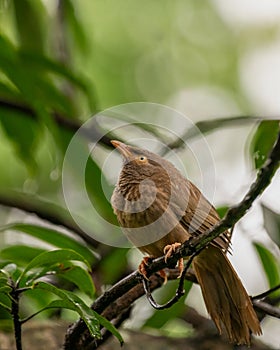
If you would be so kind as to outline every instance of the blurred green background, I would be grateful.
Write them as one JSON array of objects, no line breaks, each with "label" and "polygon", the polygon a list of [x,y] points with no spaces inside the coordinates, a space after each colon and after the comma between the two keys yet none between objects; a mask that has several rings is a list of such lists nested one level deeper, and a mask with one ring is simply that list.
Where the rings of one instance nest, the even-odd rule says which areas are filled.
[{"label": "blurred green background", "polygon": [[[95,280],[97,293],[106,285],[114,283],[136,266],[141,257],[134,250],[111,248],[93,241],[95,230],[103,230],[98,222],[90,235],[84,237],[66,209],[62,189],[62,165],[69,142],[81,124],[102,110],[129,102],[149,102],[167,105],[185,114],[199,129],[210,145],[216,169],[214,204],[222,209],[240,200],[263,162],[276,137],[278,126],[277,122],[258,123],[253,116],[279,120],[280,108],[280,5],[274,1],[232,1],[226,5],[221,1],[173,0],[116,1],[110,0],[0,0],[0,205],[0,226],[13,222],[58,223],[60,227],[81,235],[103,258],[96,268]],[[279,172],[271,187],[245,222],[237,227],[235,256],[233,260],[244,279],[251,294],[259,293],[279,281],[279,248],[270,240],[268,233],[279,245]],[[112,163],[112,174],[102,172],[102,163],[110,151],[109,137],[117,135],[125,140],[130,136],[144,135],[168,144],[169,138],[140,124],[128,132],[110,133],[118,121],[117,114],[108,121],[96,118],[92,134],[82,139],[78,153],[86,154],[90,143],[109,132],[99,143],[97,155],[88,160],[85,181],[89,195],[103,217],[112,222],[116,222],[110,204],[102,192],[101,184],[112,191],[120,164]],[[138,315],[130,321],[134,328],[156,328],[168,333],[174,326],[169,320],[178,320],[179,308],[161,315],[145,309],[141,299]],[[25,236],[6,230],[0,237],[0,244],[4,247],[16,244],[31,244]],[[269,319],[263,339],[274,346],[279,340],[276,321]],[[269,257],[269,264],[275,267],[272,276],[270,267],[263,270],[261,263],[268,256],[259,248],[258,255],[251,241],[259,241],[277,257]],[[198,186],[197,172],[190,163],[187,168],[190,177]],[[252,256],[253,264],[244,264],[244,246]],[[70,171],[73,178],[73,194],[80,189],[75,181],[75,163]],[[195,298],[194,293],[189,302],[199,309],[201,302]],[[188,153],[182,149],[182,159],[188,162]],[[249,277],[252,269],[257,270],[255,278]],[[166,125],[171,128],[173,120],[171,116]],[[201,172],[210,171],[205,164]],[[264,222],[263,216],[269,221],[270,226]]]},{"label": "blurred green background", "polygon": [[[68,119],[84,121],[98,111],[123,103],[145,101],[166,104],[183,112],[194,121],[221,116],[225,117],[240,114],[272,115],[269,103],[252,97],[253,93],[248,85],[246,74],[242,74],[249,56],[279,42],[279,25],[277,21],[265,22],[231,23],[226,21],[218,2],[208,1],[134,1],[60,1],[5,1],[0,2],[1,30],[0,54],[1,70],[0,82],[1,104],[1,160],[6,164],[1,174],[1,186],[25,187],[28,191],[34,190],[50,195],[55,193],[59,186],[56,171],[60,156],[68,142],[67,137],[51,117],[56,113]],[[5,102],[28,106],[34,112],[29,118],[19,109],[9,108]],[[276,101],[278,94],[268,83],[266,87],[267,94],[271,91]],[[275,75],[279,74],[276,66],[271,68]],[[263,75],[263,67],[259,65],[259,75]],[[26,181],[36,177],[39,181]],[[19,162],[17,156],[22,158],[23,162]],[[11,152],[16,156],[11,158]],[[257,85],[252,81],[251,86]]]}]

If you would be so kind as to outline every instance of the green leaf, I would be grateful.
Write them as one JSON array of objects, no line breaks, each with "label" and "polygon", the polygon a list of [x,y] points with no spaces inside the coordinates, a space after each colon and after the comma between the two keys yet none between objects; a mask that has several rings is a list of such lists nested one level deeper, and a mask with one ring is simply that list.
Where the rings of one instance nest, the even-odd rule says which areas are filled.
[{"label": "green leaf", "polygon": [[99,313],[94,312],[94,313],[100,324],[112,333],[119,341],[122,346],[124,342],[124,341],[121,335],[112,323],[110,322],[105,318],[98,314]]},{"label": "green leaf", "polygon": [[33,259],[40,254],[46,251],[45,249],[35,247],[31,247],[26,245],[12,245],[1,250],[0,253],[0,257],[17,263],[17,264],[22,266],[27,264]]},{"label": "green leaf", "polygon": [[[53,61],[42,55],[21,50],[17,48],[6,38],[0,35],[0,67],[6,76],[20,92],[23,100],[35,111],[36,115],[42,119],[49,127],[54,125],[53,119],[49,116],[51,111],[61,112],[69,116],[73,115],[74,111],[73,104],[58,85],[59,81],[57,74],[60,74],[60,79],[63,78],[75,83],[81,89],[86,89],[86,86],[68,70],[60,64]],[[54,131],[54,127],[50,130]],[[49,74],[54,74],[54,77]]]},{"label": "green leaf", "polygon": [[40,133],[38,126],[32,118],[26,118],[25,114],[18,111],[7,109],[9,108],[0,108],[0,120],[4,130],[9,139],[13,145],[15,150],[17,154],[24,162],[33,173],[37,168],[34,151],[37,150],[35,146],[38,140]]},{"label": "green leaf", "polygon": [[62,2],[63,6],[63,10],[65,11],[65,20],[68,22],[65,22],[69,25],[67,26],[70,33],[70,39],[74,38],[75,40],[75,44],[77,44],[80,50],[83,54],[88,55],[89,51],[89,43],[86,36],[82,26],[84,24],[83,23],[77,15],[77,9],[75,8],[76,2],[71,0],[66,0]]},{"label": "green leaf", "polygon": [[13,85],[9,82],[5,82],[0,81],[0,93],[1,99],[9,101],[12,100],[13,102],[13,100],[17,101],[20,97],[19,93],[18,92]]},{"label": "green leaf", "polygon": [[[65,159],[67,169],[73,176],[79,185],[85,183],[88,195],[95,209],[107,220],[111,223],[117,224],[116,216],[113,213],[110,202],[109,202],[104,194],[112,192],[112,187],[104,176],[103,178],[101,169],[93,159],[89,155],[88,148],[84,142],[85,141],[76,137],[72,141],[73,133],[61,129],[61,139],[63,143],[64,149],[65,152],[71,141],[74,143],[71,146],[73,152],[71,152],[71,159]],[[81,159],[87,159],[85,172],[80,172]],[[103,191],[99,190],[103,187]]]},{"label": "green leaf", "polygon": [[69,309],[77,312],[83,320],[87,326],[92,336],[99,338],[101,337],[100,328],[100,324],[107,329],[123,344],[123,340],[120,334],[116,328],[108,320],[97,313],[85,304],[83,300],[78,297],[78,296],[71,292],[59,289],[52,285],[44,282],[39,282],[34,285],[34,288],[39,288],[53,293],[62,299],[53,301],[45,308],[41,311],[48,308],[52,308],[56,307]]},{"label": "green leaf", "polygon": [[0,306],[2,307],[9,312],[11,312],[11,301],[9,297],[6,293],[0,293]]},{"label": "green leaf", "polygon": [[[68,265],[68,262],[64,262],[63,264],[59,264],[57,263],[50,265],[43,266],[39,268],[37,268],[33,270],[28,271],[20,280],[20,287],[29,287],[38,279],[47,275],[56,275],[65,269],[65,265]],[[70,262],[71,266],[73,265]]]},{"label": "green leaf", "polygon": [[0,289],[0,293],[4,293],[7,294],[13,289],[9,286],[1,286]]},{"label": "green leaf", "polygon": [[[34,211],[38,211],[42,218],[48,219],[51,217],[53,222],[61,226],[64,226],[71,231],[78,232],[82,238],[85,234],[86,240],[88,236],[89,237],[94,236],[95,230],[92,226],[92,230],[87,235],[74,220],[68,210],[63,207],[55,202],[46,199],[37,195],[31,194],[27,192],[17,191],[10,189],[8,191],[0,190],[0,196],[1,200],[8,204],[9,206],[13,206],[13,202],[20,206],[26,206],[29,210]],[[47,233],[43,240],[47,240]],[[99,256],[97,254],[91,251],[95,256]],[[1,230],[5,229],[5,225]],[[93,244],[97,244],[93,240]],[[39,236],[43,238],[43,235]],[[88,255],[86,253],[85,257]]]},{"label": "green leaf", "polygon": [[218,213],[220,218],[223,218],[228,210],[230,208],[227,206],[223,206],[221,207],[220,207],[216,209]]},{"label": "green leaf", "polygon": [[263,214],[264,220],[264,226],[268,234],[273,241],[280,247],[280,215],[275,212],[264,205],[262,205]]},{"label": "green leaf", "polygon": [[[111,332],[119,341],[121,345],[124,343],[123,339],[119,332],[118,331],[111,322],[110,322],[105,318],[101,316],[97,313],[91,309],[90,309],[95,318],[97,319],[100,325],[101,325]],[[55,300],[51,302],[51,303],[41,310],[39,311],[41,312],[47,309],[54,308],[63,308],[78,312],[81,318],[85,321],[83,317],[81,315],[77,310],[75,305],[71,302],[71,301],[63,299],[65,300]],[[85,322],[87,325],[89,327],[87,323]]]},{"label": "green leaf", "polygon": [[87,326],[92,336],[99,339],[101,338],[100,327],[99,321],[96,316],[96,314],[82,300],[78,296],[71,292],[59,289],[52,285],[44,282],[39,282],[34,285],[34,288],[37,288],[51,292],[63,300],[56,300],[52,302],[44,309],[52,307],[56,307],[69,309],[77,312],[83,320]]},{"label": "green leaf", "polygon": [[[25,309],[21,310],[25,312],[21,314],[25,317],[28,315],[36,313],[39,310],[43,308],[56,298],[52,293],[35,288],[33,288],[33,284],[30,289],[26,289],[21,295],[21,305]],[[42,319],[48,319],[53,316],[54,310],[50,311],[45,313],[38,318]]]},{"label": "green leaf", "polygon": [[64,270],[60,270],[57,274],[57,275],[62,277],[73,283],[82,291],[88,295],[92,298],[93,298],[94,294],[94,287],[92,279],[89,273],[82,268],[78,266],[73,266],[69,268]]},{"label": "green leaf", "polygon": [[259,169],[265,162],[272,148],[278,134],[279,128],[279,120],[263,120],[259,125],[255,133],[251,142],[250,148],[250,152],[256,169]]},{"label": "green leaf", "polygon": [[0,286],[6,285],[8,280],[8,278],[5,274],[4,275],[0,269],[0,271]]},{"label": "green leaf", "polygon": [[16,50],[15,47],[8,38],[3,35],[0,35],[0,64],[3,69],[5,73],[10,70],[12,66],[17,60]]},{"label": "green leaf", "polygon": [[103,257],[102,262],[102,264],[100,264],[100,270],[103,277],[103,280],[104,284],[113,284],[122,277],[127,270],[128,263],[127,260],[127,254],[129,250],[128,248],[118,248],[120,249],[115,249],[110,252],[110,253]]},{"label": "green leaf", "polygon": [[1,292],[5,293],[9,293],[11,291],[11,287],[8,284],[9,281],[7,276],[3,274],[2,275],[0,270],[0,294]]},{"label": "green leaf", "polygon": [[70,236],[56,230],[52,229],[42,226],[29,224],[17,223],[12,224],[8,225],[1,228],[0,231],[9,230],[14,230],[18,231],[23,232],[33,237],[35,237],[56,247],[66,249],[71,249],[83,256],[91,266],[96,259],[94,253],[82,243],[78,241]]},{"label": "green leaf", "polygon": [[76,76],[73,72],[64,65],[45,56],[34,53],[27,51],[22,50],[20,53],[20,57],[26,61],[33,67],[44,72],[51,73],[61,77],[76,85],[81,90],[85,93],[89,92],[88,91],[87,83],[82,80],[81,77]]},{"label": "green leaf", "polygon": [[61,249],[59,250],[47,251],[35,257],[26,267],[22,273],[18,281],[18,283],[20,283],[25,275],[32,269],[36,268],[40,268],[44,266],[49,266],[50,268],[55,264],[63,264],[64,262],[73,261],[71,260],[83,262],[89,269],[91,268],[87,261],[79,254],[72,250],[68,249]]},{"label": "green leaf", "polygon": [[271,252],[261,244],[255,242],[254,245],[257,251],[260,258],[267,277],[269,284],[270,288],[274,287],[280,283],[280,270],[279,263]]},{"label": "green leaf", "polygon": [[16,1],[13,3],[15,12],[15,18],[18,31],[18,35],[20,39],[21,46],[24,46],[29,49],[38,51],[43,53],[44,42],[43,29],[44,31],[43,20],[43,15],[47,15],[45,14],[44,7],[40,1],[20,0],[22,1]]},{"label": "green leaf", "polygon": [[19,270],[17,265],[14,263],[9,262],[11,261],[5,261],[0,264],[1,268],[1,272],[0,276],[9,278],[16,279],[19,274]]}]

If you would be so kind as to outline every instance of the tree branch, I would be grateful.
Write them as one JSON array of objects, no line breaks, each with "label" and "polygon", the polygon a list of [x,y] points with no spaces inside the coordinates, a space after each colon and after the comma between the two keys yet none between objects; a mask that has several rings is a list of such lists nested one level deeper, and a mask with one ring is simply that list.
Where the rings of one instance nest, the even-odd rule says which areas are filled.
[{"label": "tree branch", "polygon": [[179,138],[173,142],[169,143],[167,148],[172,149],[178,149],[184,146],[184,141],[195,137],[200,135],[201,133],[205,134],[215,130],[221,127],[221,124],[225,126],[233,126],[235,125],[240,126],[240,122],[245,123],[259,122],[265,119],[270,119],[265,117],[243,115],[245,116],[234,116],[222,118],[218,118],[209,120],[198,121],[194,126],[190,128]]},{"label": "tree branch", "polygon": [[258,300],[254,299],[252,302],[255,308],[260,311],[265,312],[265,314],[275,317],[280,319],[280,308],[272,305],[264,301],[260,300]]},{"label": "tree branch", "polygon": [[[118,283],[105,293],[111,293],[115,296],[111,299],[104,300],[103,295],[100,297],[93,303],[92,308],[100,313],[110,321],[117,319],[119,315],[129,308],[134,302],[145,294],[143,286],[140,282],[126,292],[123,291],[127,288],[121,288],[135,281],[135,272],[134,272]],[[82,321],[79,321],[70,327],[67,333],[64,348],[66,350],[78,350],[76,349],[85,350],[83,349],[90,350],[95,349],[105,341],[105,339],[94,342],[85,325]],[[260,302],[252,298],[253,305],[257,310],[278,318],[279,308],[274,307],[265,301]],[[158,275],[152,275],[150,278],[150,289],[154,291],[156,289],[162,287],[164,280]],[[167,279],[172,280],[177,279],[179,273],[178,269],[172,269],[168,271],[169,275]],[[195,283],[198,283],[192,269],[189,269],[186,279]],[[211,322],[210,318],[204,320]]]},{"label": "tree branch", "polygon": [[253,299],[261,300],[262,299],[266,297],[270,294],[278,290],[279,288],[280,290],[280,284],[279,284],[274,287],[265,292],[253,297]]},{"label": "tree branch", "polygon": [[66,228],[75,233],[82,238],[87,243],[92,247],[95,248],[99,246],[99,242],[95,240],[81,229],[75,222],[69,214],[68,211],[52,202],[48,202],[44,200],[40,200],[37,196],[10,190],[9,193],[0,193],[0,205],[19,209],[28,213],[31,213],[36,215],[40,218],[58,226],[60,225]]},{"label": "tree branch", "polygon": [[[96,142],[97,141],[101,143],[105,146],[111,148],[113,147],[110,140],[115,137],[106,136],[100,129],[100,128],[95,120],[94,125],[90,129],[82,128],[81,132],[85,138],[92,142]],[[37,116],[36,112],[30,107],[23,104],[18,103],[4,100],[0,98],[0,108],[8,109],[14,111],[24,114],[28,117],[36,120]],[[82,124],[77,120],[68,118],[56,112],[52,113],[53,118],[58,125],[70,131],[75,132],[79,130]]]},{"label": "tree branch", "polygon": [[[258,173],[255,181],[252,185],[242,201],[237,205],[229,209],[225,217],[216,225],[201,235],[186,242],[165,262],[164,256],[156,259],[147,267],[147,275],[150,276],[154,273],[162,269],[175,264],[179,258],[190,256],[194,253],[206,247],[211,241],[230,228],[245,215],[255,200],[265,189],[269,185],[274,174],[279,167],[280,155],[280,132],[278,138],[267,160]],[[144,294],[143,286],[138,284],[141,282],[141,274],[137,271],[118,282],[97,299],[93,304],[92,308],[99,313],[103,313],[106,308],[117,301],[123,299],[131,301],[131,296],[137,291],[137,297]],[[80,319],[67,331],[65,342],[65,349],[74,349],[83,349],[83,345],[85,340],[85,334],[86,326]],[[163,280],[158,277],[152,276],[151,291],[161,285]],[[264,307],[262,304],[258,303],[258,307]],[[136,300],[135,296],[133,299]]]}]

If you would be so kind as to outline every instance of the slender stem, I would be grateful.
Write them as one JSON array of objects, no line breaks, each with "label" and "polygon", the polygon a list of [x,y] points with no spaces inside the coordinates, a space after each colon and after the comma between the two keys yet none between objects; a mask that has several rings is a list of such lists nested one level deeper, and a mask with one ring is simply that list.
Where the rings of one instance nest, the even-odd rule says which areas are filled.
[{"label": "slender stem", "polygon": [[178,149],[184,147],[185,141],[195,137],[201,135],[201,133],[205,134],[215,130],[221,127],[221,125],[225,126],[240,125],[241,122],[246,123],[259,122],[263,120],[269,120],[269,119],[273,120],[273,117],[257,116],[241,115],[243,116],[235,116],[222,118],[218,118],[209,120],[205,120],[197,122],[194,126],[188,129],[182,136],[178,138],[174,141],[168,144],[168,146],[164,149]]},{"label": "slender stem", "polygon": [[280,284],[279,284],[274,287],[260,294],[253,297],[252,296],[252,300],[260,300],[266,297],[270,294],[274,292],[279,289],[280,289]]},{"label": "slender stem", "polygon": [[259,311],[265,312],[266,315],[269,315],[274,317],[280,319],[280,308],[278,307],[273,306],[263,301],[259,300],[253,300],[253,304],[255,308],[261,310]]},{"label": "slender stem", "polygon": [[14,327],[14,331],[16,343],[16,349],[18,350],[22,350],[22,342],[21,338],[22,338],[21,326],[21,322],[19,316],[19,299],[20,295],[16,289],[16,287],[17,286],[13,285],[13,289],[11,293],[10,292],[11,300],[11,309]]},{"label": "slender stem", "polygon": [[28,290],[34,289],[33,288],[31,285],[30,287],[26,287],[20,288],[17,289],[17,294],[19,295],[24,292]]},{"label": "slender stem", "polygon": [[38,311],[28,316],[27,317],[20,320],[21,325],[25,323],[31,319],[36,316],[40,313],[46,310],[51,309],[57,309],[60,307],[56,306],[46,306],[48,307],[43,307],[45,308],[41,309]]}]

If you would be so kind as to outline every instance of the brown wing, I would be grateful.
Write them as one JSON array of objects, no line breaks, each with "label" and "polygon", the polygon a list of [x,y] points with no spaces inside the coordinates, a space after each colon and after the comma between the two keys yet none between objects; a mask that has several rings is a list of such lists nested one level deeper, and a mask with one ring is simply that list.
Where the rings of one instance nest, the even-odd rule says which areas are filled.
[{"label": "brown wing", "polygon": [[[219,222],[220,218],[216,210],[202,194],[196,186],[189,182],[189,188],[190,192],[188,205],[183,216],[180,221],[181,225],[193,236],[197,236],[205,232]],[[229,250],[231,236],[230,232],[227,231],[213,241],[213,245],[218,247],[225,251]]]}]

